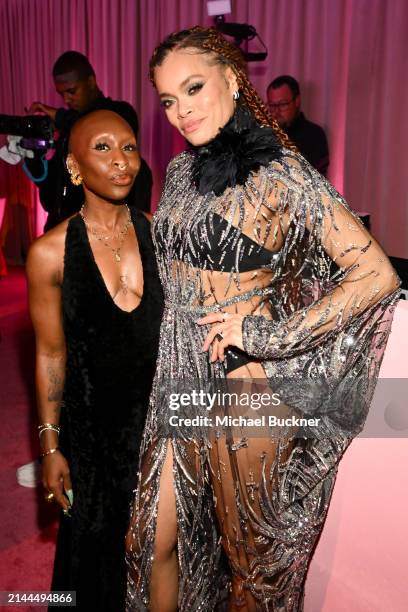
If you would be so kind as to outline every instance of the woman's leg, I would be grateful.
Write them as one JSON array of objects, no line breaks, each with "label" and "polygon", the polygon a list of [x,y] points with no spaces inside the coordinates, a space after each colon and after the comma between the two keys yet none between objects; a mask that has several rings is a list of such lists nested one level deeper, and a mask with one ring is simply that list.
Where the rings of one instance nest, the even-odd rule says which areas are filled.
[{"label": "woman's leg", "polygon": [[175,435],[174,439],[156,438],[142,457],[142,466],[127,538],[128,585],[127,612],[143,612],[150,610],[157,612],[168,612],[172,611],[189,612],[193,609],[202,612],[213,612],[226,579],[221,568],[220,544],[215,521],[205,448],[195,440]]},{"label": "woman's leg", "polygon": [[168,443],[166,458],[163,465],[160,482],[159,498],[152,568],[151,572],[150,595],[150,604],[149,609],[153,612],[173,612],[177,611],[178,589],[178,563],[176,550],[177,540],[177,525],[176,502],[174,489],[173,466],[173,455],[171,443]]},{"label": "woman's leg", "polygon": [[[332,487],[329,477],[317,483],[310,480],[309,468],[313,470],[313,460],[308,467],[308,462],[311,457],[303,440],[296,439],[292,430],[277,438],[272,436],[267,426],[252,437],[228,431],[212,443],[210,453],[213,492],[216,503],[216,511],[224,549],[228,557],[232,573],[232,587],[228,612],[300,612],[303,608],[303,592],[305,576],[312,551],[323,524]],[[264,377],[263,370],[254,370],[250,378],[259,380]],[[277,416],[290,416],[290,409],[282,405]],[[246,374],[237,370],[233,373],[238,378]],[[260,392],[255,380],[253,392]],[[238,416],[240,410],[232,408],[232,413]]]},{"label": "woman's leg", "polygon": [[232,587],[228,608],[228,612],[253,612],[261,610],[291,612],[297,608],[275,606],[273,602],[280,599],[283,593],[289,586],[288,562],[290,554],[289,547],[285,549],[286,539],[290,540],[290,533],[285,531],[289,526],[279,508],[278,491],[278,482],[277,471],[274,466],[284,462],[283,455],[288,452],[266,438],[250,439],[241,447],[238,437],[228,441],[225,437],[218,439],[211,449],[211,464],[214,472],[213,485],[217,517],[222,537],[222,544],[229,561],[232,575]]},{"label": "woman's leg", "polygon": [[178,585],[178,565],[176,552],[177,538],[177,521],[175,488],[173,472],[173,451],[171,441],[162,438],[155,441],[144,454],[135,500],[126,541],[128,573],[128,584],[127,607],[128,612],[134,612],[145,609],[154,612],[173,612],[177,611]]}]

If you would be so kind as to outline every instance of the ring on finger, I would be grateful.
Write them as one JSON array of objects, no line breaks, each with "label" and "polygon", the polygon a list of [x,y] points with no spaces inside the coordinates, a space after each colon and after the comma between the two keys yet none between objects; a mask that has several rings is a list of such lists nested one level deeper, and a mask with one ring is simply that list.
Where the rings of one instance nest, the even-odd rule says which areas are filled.
[{"label": "ring on finger", "polygon": [[54,498],[54,494],[52,492],[48,491],[44,496],[45,501],[49,503],[53,502]]},{"label": "ring on finger", "polygon": [[220,341],[223,340],[224,337],[222,331],[221,331],[216,334],[215,338]]}]

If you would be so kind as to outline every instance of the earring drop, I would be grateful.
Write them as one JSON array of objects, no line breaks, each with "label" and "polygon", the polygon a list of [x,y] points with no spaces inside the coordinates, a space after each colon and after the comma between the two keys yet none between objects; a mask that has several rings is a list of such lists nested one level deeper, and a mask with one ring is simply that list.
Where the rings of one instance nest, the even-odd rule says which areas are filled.
[{"label": "earring drop", "polygon": [[238,90],[236,90],[235,92],[234,90],[233,97],[234,101],[237,101],[238,100],[240,95]]}]

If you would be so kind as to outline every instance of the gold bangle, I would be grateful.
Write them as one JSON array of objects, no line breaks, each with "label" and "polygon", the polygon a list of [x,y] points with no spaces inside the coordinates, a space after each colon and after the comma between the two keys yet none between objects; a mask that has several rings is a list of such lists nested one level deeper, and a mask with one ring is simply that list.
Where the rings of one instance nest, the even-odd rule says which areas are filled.
[{"label": "gold bangle", "polygon": [[46,456],[54,453],[59,450],[59,447],[56,447],[49,449],[45,451],[40,454],[40,458],[42,458]]},{"label": "gold bangle", "polygon": [[59,432],[53,428],[45,428],[40,431],[39,432],[39,437],[40,441],[41,439],[42,434],[46,431],[54,431],[59,437]]},{"label": "gold bangle", "polygon": [[39,435],[40,437],[44,430],[52,430],[56,432],[58,435],[60,432],[60,426],[50,423],[43,423],[39,425],[38,424]]},{"label": "gold bangle", "polygon": [[54,431],[59,437],[60,431],[60,427],[57,425],[50,423],[43,423],[38,426],[39,434],[39,438],[41,441],[41,435],[46,431]]}]

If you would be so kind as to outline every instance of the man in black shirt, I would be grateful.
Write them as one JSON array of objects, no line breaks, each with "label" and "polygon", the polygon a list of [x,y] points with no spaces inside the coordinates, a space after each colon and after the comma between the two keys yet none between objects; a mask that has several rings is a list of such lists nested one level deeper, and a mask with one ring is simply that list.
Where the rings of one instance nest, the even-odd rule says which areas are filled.
[{"label": "man in black shirt", "polygon": [[326,175],[329,164],[329,153],[327,139],[324,130],[318,125],[306,119],[300,109],[301,103],[299,83],[294,78],[288,75],[283,75],[274,79],[267,88],[267,101],[270,112],[281,128],[285,130],[291,141],[296,145],[300,152],[321,174]]},{"label": "man in black shirt", "polygon": [[[56,60],[53,69],[53,77],[56,90],[62,97],[68,109],[62,108],[57,109],[39,102],[34,102],[28,110],[30,114],[37,112],[44,112],[51,118],[59,135],[56,144],[54,157],[46,163],[42,156],[37,154],[34,159],[26,159],[25,165],[29,173],[39,188],[41,204],[48,213],[47,221],[44,229],[47,231],[79,210],[84,200],[82,185],[76,186],[72,184],[65,163],[70,130],[74,122],[81,116],[91,111],[104,109],[114,111],[125,119],[131,127],[136,137],[138,136],[138,117],[132,106],[124,101],[117,101],[105,96],[97,85],[95,73],[87,57],[77,51],[67,51]],[[152,183],[152,173],[146,162],[142,159],[141,168],[127,199],[128,206],[136,206],[145,212],[149,212]]]}]

